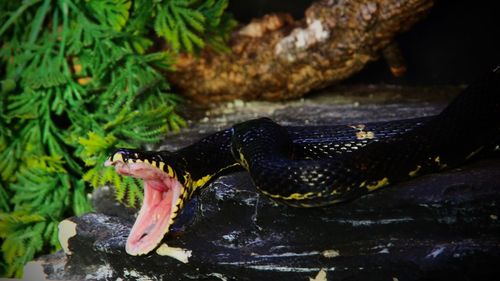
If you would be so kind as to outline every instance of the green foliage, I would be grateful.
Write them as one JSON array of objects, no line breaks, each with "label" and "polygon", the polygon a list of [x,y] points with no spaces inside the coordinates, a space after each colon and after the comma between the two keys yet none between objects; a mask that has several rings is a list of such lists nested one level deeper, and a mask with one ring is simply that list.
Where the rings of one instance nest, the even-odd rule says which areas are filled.
[{"label": "green foliage", "polygon": [[171,0],[169,1],[157,2],[155,6],[156,15],[154,27],[157,34],[164,37],[166,41],[170,43],[173,50],[178,51],[183,48],[188,51],[192,51],[198,48],[203,48],[205,44],[204,41],[208,42],[211,46],[218,50],[225,50],[225,44],[223,44],[231,29],[235,26],[236,22],[230,17],[223,14],[228,4],[228,1],[215,0],[199,1]]},{"label": "green foliage", "polygon": [[[1,275],[19,277],[24,264],[38,254],[50,249],[58,249],[57,232],[58,222],[66,216],[78,215],[92,210],[88,195],[92,188],[109,183],[116,185],[116,197],[130,206],[137,206],[142,199],[142,186],[132,178],[123,178],[101,164],[115,147],[138,147],[144,144],[158,142],[167,131],[175,131],[185,125],[174,109],[180,98],[170,92],[164,73],[171,70],[178,51],[196,51],[207,44],[218,50],[224,50],[224,40],[235,21],[223,13],[228,0],[193,1],[189,0],[149,1],[143,0],[26,0],[22,1],[0,1],[0,148],[0,236],[2,243]],[[162,37],[169,46],[168,50],[159,50]]]},{"label": "green foliage", "polygon": [[51,243],[58,244],[57,237],[57,224],[54,222],[46,223],[43,216],[36,214],[29,214],[25,211],[19,211],[8,214],[0,213],[0,237],[4,240],[1,247],[4,258],[8,266],[5,274],[9,276],[14,275],[19,275],[23,265],[32,259],[36,252],[40,251],[47,240]]}]

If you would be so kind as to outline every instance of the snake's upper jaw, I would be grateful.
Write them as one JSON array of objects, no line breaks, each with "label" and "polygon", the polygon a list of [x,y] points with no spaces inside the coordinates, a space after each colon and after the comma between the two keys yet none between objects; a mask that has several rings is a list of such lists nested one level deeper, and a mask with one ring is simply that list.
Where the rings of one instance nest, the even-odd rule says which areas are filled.
[{"label": "snake's upper jaw", "polygon": [[183,192],[183,187],[180,182],[155,166],[138,159],[131,160],[117,152],[108,159],[105,164],[107,166],[114,166],[117,173],[142,179],[144,182],[144,200],[138,215],[126,242],[126,252],[131,255],[140,255],[147,254],[159,245],[164,236],[172,225],[182,203],[181,196]]}]

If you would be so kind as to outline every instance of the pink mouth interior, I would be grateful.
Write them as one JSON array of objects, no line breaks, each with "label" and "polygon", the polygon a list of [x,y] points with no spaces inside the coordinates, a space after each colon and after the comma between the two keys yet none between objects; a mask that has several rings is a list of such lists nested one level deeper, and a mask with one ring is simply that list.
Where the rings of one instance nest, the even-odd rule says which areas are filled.
[{"label": "pink mouth interior", "polygon": [[119,174],[143,179],[144,183],[144,199],[137,218],[127,239],[126,246],[126,252],[131,255],[140,255],[145,254],[151,251],[160,243],[164,236],[168,231],[173,219],[176,215],[178,200],[182,192],[182,186],[179,181],[170,177],[164,172],[155,167],[145,163],[125,163],[121,161],[116,161],[111,164],[108,160],[104,165],[114,165],[116,170]]}]

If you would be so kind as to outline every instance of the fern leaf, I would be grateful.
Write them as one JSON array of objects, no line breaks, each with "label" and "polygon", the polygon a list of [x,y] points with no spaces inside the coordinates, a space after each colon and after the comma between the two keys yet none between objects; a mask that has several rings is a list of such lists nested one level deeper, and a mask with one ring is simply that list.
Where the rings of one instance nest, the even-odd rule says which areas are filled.
[{"label": "fern leaf", "polygon": [[105,24],[118,31],[122,29],[125,25],[129,17],[129,12],[132,2],[133,1],[127,0],[92,0],[87,2],[87,4],[94,13],[96,18],[98,19],[100,23]]},{"label": "fern leaf", "polygon": [[[7,269],[7,275],[10,276],[21,277],[23,265],[34,258],[35,253],[43,248],[43,235],[46,225],[43,219],[38,218],[34,215],[30,215],[14,214],[6,216],[4,214],[0,214],[0,235],[4,240],[1,247],[6,261],[10,266]],[[4,228],[5,221],[7,221],[11,224],[9,228]]]},{"label": "fern leaf", "polygon": [[19,226],[27,225],[31,225],[31,224],[44,221],[45,219],[44,217],[38,214],[34,213],[29,213],[22,211],[16,211],[11,213],[0,213],[0,237],[4,239],[8,237],[8,233],[15,231],[21,227]]},{"label": "fern leaf", "polygon": [[[81,214],[91,209],[87,195],[91,188],[107,183],[115,184],[117,198],[129,206],[137,206],[143,196],[141,184],[133,179],[120,176],[111,169],[101,166],[104,159],[115,146],[132,147],[158,142],[167,130],[176,130],[185,125],[173,108],[181,99],[169,93],[169,85],[162,70],[173,70],[176,53],[180,51],[198,51],[215,34],[219,43],[223,45],[225,27],[222,12],[227,5],[227,0],[210,0],[206,1],[176,0],[163,1],[99,0],[77,1],[27,0],[20,3],[4,0],[0,5],[0,33],[3,45],[0,50],[1,72],[6,75],[1,82],[1,92],[10,94],[0,99],[0,211],[7,212],[0,215],[0,235],[2,239],[2,251],[5,255],[6,273],[10,276],[19,275],[24,264],[38,254],[57,247],[57,221],[64,215]],[[172,51],[152,53],[151,48],[156,39],[150,37],[153,31],[168,42]]]},{"label": "fern leaf", "polygon": [[94,167],[86,172],[84,174],[82,177],[83,180],[90,183],[91,186],[95,188],[99,187],[100,176],[99,169],[98,169]]},{"label": "fern leaf", "polygon": [[85,162],[85,164],[89,166],[96,165],[99,160],[102,160],[102,155],[107,152],[112,145],[116,142],[116,138],[112,135],[102,136],[94,132],[90,132],[87,134],[87,138],[80,137],[78,140],[79,144],[83,146],[83,150],[81,155]]},{"label": "fern leaf", "polygon": [[8,212],[10,211],[9,200],[9,195],[2,182],[0,180],[0,212]]},{"label": "fern leaf", "polygon": [[127,190],[127,206],[132,207],[137,207],[137,205],[141,203],[143,199],[142,187],[142,183],[138,182],[135,178],[132,178],[128,177]]},{"label": "fern leaf", "polygon": [[80,180],[76,182],[76,185],[73,192],[72,208],[76,215],[81,215],[92,210],[92,205],[91,207],[89,200],[88,202],[86,190],[84,182]]}]

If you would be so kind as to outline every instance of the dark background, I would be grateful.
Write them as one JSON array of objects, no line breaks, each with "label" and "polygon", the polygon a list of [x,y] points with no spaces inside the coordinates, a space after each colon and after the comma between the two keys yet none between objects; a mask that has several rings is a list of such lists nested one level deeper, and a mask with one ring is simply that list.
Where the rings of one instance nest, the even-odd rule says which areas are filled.
[{"label": "dark background", "polygon": [[[391,75],[385,62],[381,60],[368,64],[362,72],[343,82],[343,84],[378,83],[416,85],[434,85],[467,84],[488,70],[500,63],[500,1],[496,0],[487,1],[443,0],[437,0],[429,15],[407,32],[399,35],[396,39],[400,46],[407,63],[408,70],[405,76],[400,78],[395,78]],[[266,0],[247,1],[243,0],[231,0],[229,9],[240,22],[248,22],[254,17],[258,17],[270,12],[284,11],[289,12],[297,19],[302,18],[305,10],[313,1],[305,0],[286,1]]]}]

